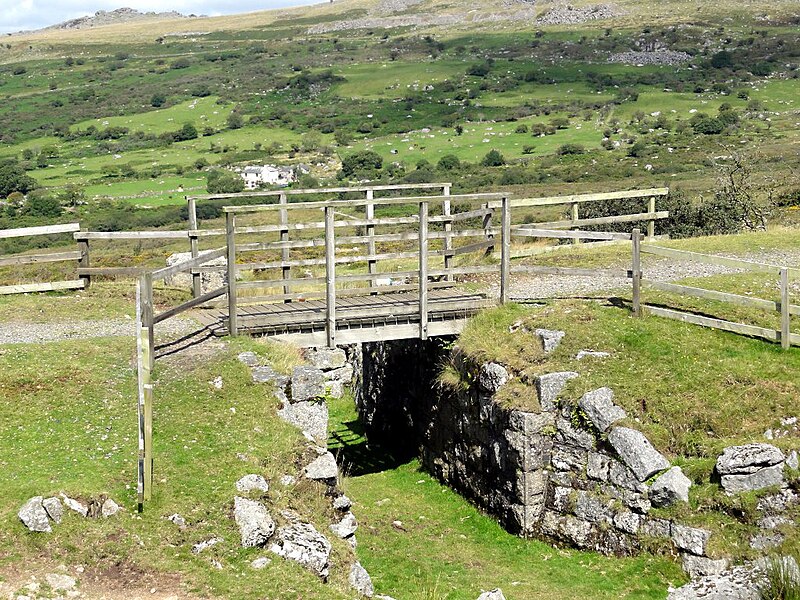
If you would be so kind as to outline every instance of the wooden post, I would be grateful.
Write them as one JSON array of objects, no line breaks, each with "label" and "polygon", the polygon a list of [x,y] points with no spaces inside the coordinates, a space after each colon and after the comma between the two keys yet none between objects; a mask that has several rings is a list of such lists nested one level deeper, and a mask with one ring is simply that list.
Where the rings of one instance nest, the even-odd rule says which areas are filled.
[{"label": "wooden post", "polygon": [[326,276],[326,324],[327,342],[329,348],[336,348],[336,294],[335,243],[334,210],[332,206],[326,206],[324,210],[325,212],[325,242]]},{"label": "wooden post", "polygon": [[780,269],[781,287],[781,297],[780,301],[781,307],[781,344],[783,349],[789,349],[791,346],[791,329],[790,306],[789,269],[785,268]]},{"label": "wooden post", "polygon": [[[571,219],[576,222],[579,218],[579,203],[576,202],[571,205]],[[577,238],[573,239],[573,244],[580,244],[581,240]]]},{"label": "wooden post", "polygon": [[144,357],[144,347],[145,331],[142,326],[141,281],[137,279],[136,286],[136,331],[137,353],[137,373],[138,393],[137,408],[138,424],[137,428],[138,436],[137,486],[138,513],[143,511],[145,482],[144,471],[145,458],[144,431],[144,390],[145,380]]},{"label": "wooden post", "polygon": [[[376,246],[374,241],[375,229],[375,225],[366,225],[366,233],[368,237],[367,250],[367,254],[373,257],[376,253]],[[373,220],[375,216],[374,203],[368,202],[365,207],[366,214],[365,215],[367,220]],[[368,273],[372,275],[377,273],[377,261],[373,259],[368,259]],[[366,199],[369,201],[374,199],[374,189],[366,189]],[[373,278],[370,283],[373,288],[376,284],[376,282]],[[377,295],[377,292],[372,293]]]},{"label": "wooden post", "polygon": [[632,231],[632,282],[633,286],[632,295],[632,305],[634,315],[638,317],[642,316],[640,303],[641,281],[641,231],[637,228]]},{"label": "wooden post", "polygon": [[235,213],[229,211],[226,215],[226,232],[227,254],[227,275],[229,323],[229,335],[234,336],[238,336],[237,309],[236,268],[235,226]]},{"label": "wooden post", "polygon": [[152,347],[150,343],[150,329],[147,325],[147,285],[152,286],[152,282],[146,283],[147,277],[142,276],[137,283],[136,291],[137,299],[136,307],[137,311],[137,359],[139,442],[139,452],[137,488],[139,511],[143,510],[143,503],[150,500],[152,493],[153,471],[154,462],[152,448],[153,389],[152,384]]},{"label": "wooden post", "polygon": [[142,319],[142,326],[147,330],[147,341],[145,350],[148,357],[147,365],[149,369],[153,368],[155,358],[154,345],[154,317],[153,284],[152,273],[143,273],[141,277]]},{"label": "wooden post", "polygon": [[[444,226],[445,237],[444,240],[444,267],[447,272],[452,268],[453,262],[453,256],[449,254],[453,247],[451,234],[453,229],[452,221],[445,221]],[[443,215],[447,217],[451,216],[451,202],[449,198],[451,194],[451,187],[447,184],[443,189],[443,194],[445,198],[443,202]],[[453,281],[453,276],[448,272],[445,277],[446,281]]]},{"label": "wooden post", "polygon": [[510,261],[511,251],[510,247],[511,241],[511,225],[510,202],[508,197],[503,197],[501,209],[501,275],[500,298],[500,304],[508,303],[510,278]]},{"label": "wooden post", "polygon": [[419,305],[420,327],[420,339],[424,340],[428,340],[428,217],[429,209],[428,202],[424,201],[419,203]]},{"label": "wooden post", "polygon": [[[192,232],[198,229],[196,199],[191,197],[187,197],[188,207],[188,224],[190,244],[191,258],[195,260],[199,255],[198,240],[197,235]],[[192,269],[192,294],[195,299],[202,294],[201,287],[201,273],[197,269]]]},{"label": "wooden post", "polygon": [[[285,207],[279,210],[279,216],[281,228],[280,237],[281,242],[289,242],[288,215],[288,211]],[[283,281],[291,278],[291,267],[285,266],[281,269]],[[281,259],[284,263],[289,261],[290,255],[289,248],[281,248]],[[289,199],[285,193],[280,193],[279,200],[280,205],[286,205]],[[283,288],[283,294],[291,294],[291,286],[284,283]],[[283,302],[288,303],[292,301],[287,298]]]},{"label": "wooden post", "polygon": [[[89,239],[78,240],[78,250],[82,253],[78,263],[79,268],[90,268],[90,256]],[[81,275],[80,278],[85,281],[84,289],[88,289],[90,287],[91,279],[91,275]]]},{"label": "wooden post", "polygon": [[[648,220],[647,229],[647,237],[649,241],[653,240],[655,235],[654,231],[655,225],[655,220],[652,218]],[[650,197],[648,203],[648,212],[652,214],[656,212],[656,197]]]},{"label": "wooden post", "polygon": [[[489,233],[489,228],[490,229],[492,225],[492,221],[493,209],[488,213],[484,216],[483,223],[483,228],[485,232],[485,236],[487,241],[493,241],[494,236]],[[485,256],[489,256],[493,254],[495,250],[494,244],[490,246],[488,246],[485,252]],[[489,209],[488,204],[484,204],[481,208]]]}]

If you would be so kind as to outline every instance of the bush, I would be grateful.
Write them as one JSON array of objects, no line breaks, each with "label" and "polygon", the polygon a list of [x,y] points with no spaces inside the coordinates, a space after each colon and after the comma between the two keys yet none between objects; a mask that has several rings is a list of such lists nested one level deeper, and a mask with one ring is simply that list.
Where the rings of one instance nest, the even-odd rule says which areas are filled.
[{"label": "bush", "polygon": [[230,171],[217,169],[209,172],[207,176],[207,189],[208,193],[237,193],[244,190],[244,181],[242,177],[235,173]]},{"label": "bush", "polygon": [[150,103],[152,107],[158,108],[163,106],[167,102],[167,98],[165,94],[159,92],[152,95]]},{"label": "bush", "polygon": [[0,198],[4,198],[14,192],[19,192],[25,194],[37,187],[37,183],[35,179],[27,175],[24,169],[16,159],[9,159],[11,160],[0,161]]},{"label": "bush", "polygon": [[28,196],[25,203],[23,211],[26,215],[41,217],[57,217],[61,215],[63,211],[59,200],[55,197],[45,193],[31,192]]},{"label": "bush", "polygon": [[441,157],[437,164],[439,170],[447,171],[451,171],[459,169],[461,165],[460,160],[457,156],[453,155],[446,155]]},{"label": "bush", "polygon": [[229,114],[226,120],[227,127],[233,130],[242,128],[244,124],[244,120],[241,114],[234,111]]},{"label": "bush", "polygon": [[487,167],[494,167],[506,165],[506,161],[504,157],[500,152],[495,149],[493,149],[487,153],[481,162],[481,165]]},{"label": "bush", "polygon": [[567,143],[559,147],[556,151],[557,154],[562,156],[569,155],[579,155],[585,153],[585,148],[581,144],[571,143]]},{"label": "bush", "polygon": [[698,113],[689,121],[695,133],[706,135],[720,134],[724,129],[724,123],[719,119],[703,113]]},{"label": "bush", "polygon": [[361,151],[350,155],[343,159],[341,172],[344,177],[361,176],[372,176],[383,167],[383,160],[381,156],[373,151]]}]

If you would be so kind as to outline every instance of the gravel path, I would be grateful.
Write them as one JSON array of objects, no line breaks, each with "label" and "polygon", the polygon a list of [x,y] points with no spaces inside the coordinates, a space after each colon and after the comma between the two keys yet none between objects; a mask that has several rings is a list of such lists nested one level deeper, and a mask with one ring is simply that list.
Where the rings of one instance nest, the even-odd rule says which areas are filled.
[{"label": "gravel path", "polygon": [[[23,343],[41,343],[73,339],[83,339],[109,337],[135,337],[135,323],[133,319],[115,319],[100,321],[77,321],[66,323],[10,323],[0,324],[0,344]],[[199,328],[197,322],[191,319],[175,318],[158,325],[157,335],[169,335],[184,334]]]}]

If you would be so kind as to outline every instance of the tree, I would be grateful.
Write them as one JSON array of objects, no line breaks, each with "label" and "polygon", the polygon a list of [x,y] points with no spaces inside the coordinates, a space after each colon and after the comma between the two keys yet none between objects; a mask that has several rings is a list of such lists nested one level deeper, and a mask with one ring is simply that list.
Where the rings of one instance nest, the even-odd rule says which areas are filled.
[{"label": "tree", "polygon": [[450,154],[441,157],[437,165],[439,170],[450,171],[458,169],[461,165],[459,158],[457,156]]},{"label": "tree", "polygon": [[167,98],[165,94],[160,92],[156,92],[151,98],[150,102],[152,107],[160,108],[167,102]]},{"label": "tree", "polygon": [[191,122],[187,122],[175,133],[174,137],[175,141],[185,141],[195,139],[198,137],[198,132],[195,126]]},{"label": "tree", "polygon": [[244,124],[244,120],[241,114],[233,110],[228,116],[226,120],[227,127],[233,130],[242,128]]},{"label": "tree", "polygon": [[57,198],[46,193],[33,191],[27,197],[23,211],[26,215],[44,217],[57,217],[61,215],[63,210],[59,201]]},{"label": "tree", "polygon": [[207,189],[208,193],[237,193],[244,190],[244,181],[242,177],[231,171],[215,169],[209,172],[207,176]]},{"label": "tree", "polygon": [[481,162],[481,165],[487,167],[493,167],[502,166],[506,164],[505,158],[500,152],[495,149],[493,149],[487,153]]},{"label": "tree", "polygon": [[37,182],[31,177],[27,175],[25,171],[16,159],[9,159],[11,160],[0,161],[0,197],[4,198],[14,192],[19,192],[25,194],[37,187]]},{"label": "tree", "polygon": [[65,187],[65,188],[60,197],[60,201],[67,206],[74,207],[85,203],[86,199],[86,195],[84,189],[78,185],[70,184]]},{"label": "tree", "polygon": [[370,176],[375,174],[375,172],[381,169],[383,165],[383,160],[381,156],[375,152],[366,150],[354,153],[348,156],[343,159],[341,172],[343,176],[347,177],[358,176]]}]

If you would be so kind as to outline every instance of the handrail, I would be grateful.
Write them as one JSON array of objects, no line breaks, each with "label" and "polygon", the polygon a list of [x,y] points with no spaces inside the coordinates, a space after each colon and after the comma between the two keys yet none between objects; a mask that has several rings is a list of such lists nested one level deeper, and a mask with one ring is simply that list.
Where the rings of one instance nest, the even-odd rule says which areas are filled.
[{"label": "handrail", "polygon": [[366,192],[418,189],[444,189],[452,187],[452,183],[421,183],[419,184],[405,184],[325,188],[317,188],[295,189],[260,191],[244,192],[221,194],[211,194],[187,196],[187,200],[203,200],[226,199],[241,197],[271,197],[284,195],[288,196],[301,195],[313,195],[333,193]]}]

